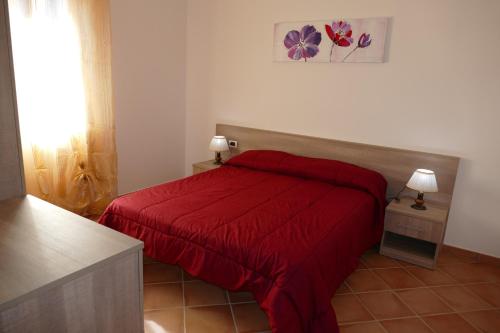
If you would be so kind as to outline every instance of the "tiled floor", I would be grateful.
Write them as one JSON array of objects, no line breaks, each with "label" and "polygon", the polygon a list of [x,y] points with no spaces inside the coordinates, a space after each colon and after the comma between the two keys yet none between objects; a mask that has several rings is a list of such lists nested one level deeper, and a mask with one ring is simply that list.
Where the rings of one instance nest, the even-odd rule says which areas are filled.
[{"label": "tiled floor", "polygon": [[[480,332],[500,332],[500,262],[486,260],[462,251],[448,249],[442,252],[436,271],[429,270],[380,256],[373,249],[365,254],[359,267],[341,286],[332,300],[342,333],[360,332],[365,333],[379,332],[383,333],[404,332],[412,333],[425,332],[443,333]],[[194,279],[177,267],[156,263],[146,257],[144,267],[144,299],[146,332],[165,333],[221,333],[270,332],[266,316],[248,293],[231,293],[199,280]]]}]

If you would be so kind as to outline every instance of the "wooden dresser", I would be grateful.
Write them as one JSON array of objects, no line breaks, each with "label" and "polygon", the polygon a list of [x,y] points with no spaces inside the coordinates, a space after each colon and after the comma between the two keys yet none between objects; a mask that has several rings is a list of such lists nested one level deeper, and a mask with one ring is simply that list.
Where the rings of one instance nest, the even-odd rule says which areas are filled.
[{"label": "wooden dresser", "polygon": [[96,332],[143,332],[142,250],[143,246],[141,242],[29,195],[21,198],[0,201],[0,333],[21,332],[84,332],[89,333]]}]

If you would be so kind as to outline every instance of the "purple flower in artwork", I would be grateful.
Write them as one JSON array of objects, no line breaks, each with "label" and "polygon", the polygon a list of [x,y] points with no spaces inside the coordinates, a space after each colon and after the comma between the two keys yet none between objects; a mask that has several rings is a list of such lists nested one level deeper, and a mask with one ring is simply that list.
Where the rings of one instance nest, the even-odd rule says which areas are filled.
[{"label": "purple flower in artwork", "polygon": [[370,34],[363,33],[359,38],[358,43],[358,47],[361,48],[365,48],[369,46],[370,46],[371,43]]},{"label": "purple flower in artwork", "polygon": [[353,53],[357,50],[361,48],[365,48],[370,46],[372,41],[369,34],[364,33],[360,35],[357,46],[352,50],[343,58],[342,62],[343,62]]},{"label": "purple flower in artwork", "polygon": [[304,61],[307,61],[307,58],[311,58],[315,56],[319,51],[318,47],[321,42],[321,33],[317,31],[315,27],[311,25],[307,25],[302,28],[300,32],[296,30],[292,30],[287,33],[284,40],[284,44],[288,51],[288,56],[290,59],[297,60],[304,58]]}]

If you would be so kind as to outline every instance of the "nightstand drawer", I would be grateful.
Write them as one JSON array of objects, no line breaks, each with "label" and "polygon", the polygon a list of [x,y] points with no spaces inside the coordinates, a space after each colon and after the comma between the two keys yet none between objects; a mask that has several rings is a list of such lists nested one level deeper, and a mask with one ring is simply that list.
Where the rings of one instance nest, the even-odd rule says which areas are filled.
[{"label": "nightstand drawer", "polygon": [[410,237],[424,240],[436,243],[440,243],[442,239],[444,225],[443,224],[415,218],[399,214],[394,214],[387,211],[385,221],[385,230]]}]

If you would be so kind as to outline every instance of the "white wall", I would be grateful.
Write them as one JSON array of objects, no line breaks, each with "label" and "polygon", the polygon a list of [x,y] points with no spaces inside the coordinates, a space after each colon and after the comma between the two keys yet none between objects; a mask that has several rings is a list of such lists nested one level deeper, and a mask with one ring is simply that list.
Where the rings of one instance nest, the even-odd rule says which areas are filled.
[{"label": "white wall", "polygon": [[184,0],[149,0],[145,2],[130,0],[111,0],[113,70],[114,92],[116,116],[116,134],[118,158],[118,192],[124,193],[180,177],[184,174],[185,150],[184,142],[185,132],[185,80],[186,4]]},{"label": "white wall", "polygon": [[[212,157],[206,148],[218,122],[359,142],[454,155],[462,158],[445,243],[500,257],[500,219],[497,211],[500,200],[500,132],[498,128],[500,121],[500,44],[497,37],[500,32],[500,0],[379,0],[311,0],[307,1],[291,0],[188,0],[186,114],[186,174],[190,169],[190,163]],[[282,21],[312,20],[333,17],[369,17],[388,16],[393,17],[388,58],[385,64],[328,64],[272,63],[273,24]]]}]

